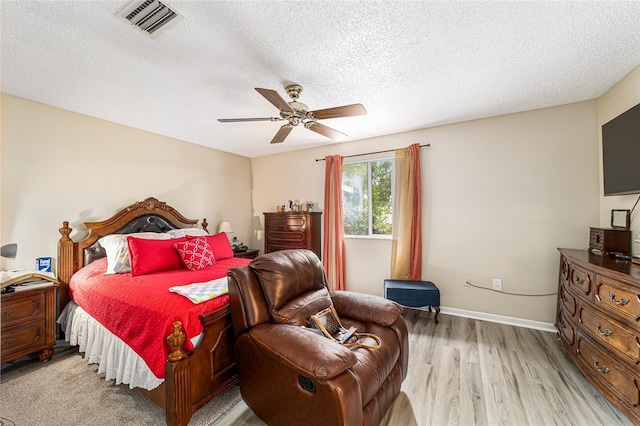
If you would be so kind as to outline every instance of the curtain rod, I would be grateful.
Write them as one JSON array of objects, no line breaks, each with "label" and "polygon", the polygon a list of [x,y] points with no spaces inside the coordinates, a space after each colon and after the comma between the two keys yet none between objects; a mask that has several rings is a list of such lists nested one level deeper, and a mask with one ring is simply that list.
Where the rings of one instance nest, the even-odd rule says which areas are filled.
[{"label": "curtain rod", "polygon": [[[394,149],[388,149],[390,150],[385,150],[373,152],[358,154],[356,154],[344,156],[341,158],[348,158],[369,155],[382,153],[393,152],[396,150]],[[420,145],[420,148],[425,147],[430,147],[430,144],[423,144],[425,145]],[[317,162],[321,161],[325,161],[325,157],[320,159],[316,159],[315,161]]]}]

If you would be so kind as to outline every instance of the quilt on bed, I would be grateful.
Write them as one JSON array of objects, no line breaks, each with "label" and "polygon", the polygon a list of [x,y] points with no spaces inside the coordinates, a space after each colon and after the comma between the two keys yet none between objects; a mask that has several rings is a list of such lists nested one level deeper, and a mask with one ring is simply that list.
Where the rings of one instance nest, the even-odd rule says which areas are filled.
[{"label": "quilt on bed", "polygon": [[185,350],[194,350],[190,339],[204,331],[199,316],[226,306],[229,300],[226,294],[198,304],[194,304],[184,296],[169,291],[170,287],[209,281],[218,278],[225,277],[229,268],[248,264],[250,259],[234,258],[219,260],[213,265],[197,271],[182,269],[170,270],[144,275],[134,276],[130,273],[104,275],[107,268],[107,259],[103,258],[84,267],[74,274],[70,282],[70,297],[89,314],[133,349],[147,364],[156,377],[165,378],[164,366],[170,351],[165,339],[172,331],[172,324],[179,320],[187,337],[185,344]]}]

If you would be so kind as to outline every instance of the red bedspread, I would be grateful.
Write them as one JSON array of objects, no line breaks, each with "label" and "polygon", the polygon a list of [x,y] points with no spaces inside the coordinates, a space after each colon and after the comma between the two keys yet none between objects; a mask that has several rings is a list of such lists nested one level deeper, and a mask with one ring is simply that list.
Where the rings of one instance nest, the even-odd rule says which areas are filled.
[{"label": "red bedspread", "polygon": [[216,261],[214,265],[198,271],[190,271],[186,269],[172,270],[132,277],[131,273],[104,275],[108,261],[104,258],[87,265],[72,276],[70,283],[70,294],[72,299],[90,315],[133,349],[147,364],[152,372],[159,378],[165,378],[164,366],[169,354],[169,347],[165,339],[172,331],[172,324],[176,321],[180,321],[187,338],[184,349],[193,350],[193,346],[189,339],[201,333],[204,329],[198,316],[216,310],[228,304],[228,294],[196,305],[183,296],[168,291],[168,287],[206,281],[226,276],[228,268],[249,264],[249,259],[233,258]]}]

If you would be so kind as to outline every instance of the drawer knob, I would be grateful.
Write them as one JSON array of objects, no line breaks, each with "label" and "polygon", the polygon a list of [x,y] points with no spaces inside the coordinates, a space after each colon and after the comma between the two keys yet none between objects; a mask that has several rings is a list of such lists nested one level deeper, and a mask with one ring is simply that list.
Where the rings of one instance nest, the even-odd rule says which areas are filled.
[{"label": "drawer knob", "polygon": [[605,374],[609,372],[611,370],[605,366],[604,365],[601,369],[599,366],[599,362],[597,358],[593,357],[592,357],[593,359],[594,367],[599,371]]},{"label": "drawer knob", "polygon": [[621,300],[620,301],[616,301],[615,298],[615,294],[611,292],[609,292],[609,295],[610,299],[614,304],[623,306],[627,304],[630,300],[626,298],[621,298]]},{"label": "drawer knob", "polygon": [[599,334],[604,336],[607,337],[611,335],[612,333],[612,331],[606,328],[604,332],[601,331],[601,324],[597,322],[595,323],[596,329],[596,330]]},{"label": "drawer knob", "polygon": [[11,309],[4,312],[4,318],[11,316],[14,312],[15,310],[13,309]]},{"label": "drawer knob", "polygon": [[2,347],[3,349],[7,347],[15,341],[15,338],[12,338],[5,340],[3,345]]},{"label": "drawer knob", "polygon": [[578,277],[576,277],[575,280],[576,281],[578,285],[583,285],[585,283],[585,279]]}]

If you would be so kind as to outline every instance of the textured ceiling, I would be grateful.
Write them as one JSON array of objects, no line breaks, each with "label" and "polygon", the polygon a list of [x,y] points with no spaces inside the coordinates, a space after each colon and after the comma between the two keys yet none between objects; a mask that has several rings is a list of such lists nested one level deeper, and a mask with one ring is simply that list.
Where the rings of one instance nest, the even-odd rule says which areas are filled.
[{"label": "textured ceiling", "polygon": [[277,116],[277,109],[255,91],[255,87],[275,89],[288,101],[284,86],[295,81],[305,88],[299,100],[314,110],[361,102],[369,113],[365,116],[325,120],[321,122],[348,135],[348,141],[479,118],[593,99],[601,95],[640,63],[640,2],[609,1],[485,2],[261,1],[257,2],[197,1],[165,1],[185,17],[154,40],[114,15],[127,1],[1,1],[1,89],[4,93],[245,156],[255,157],[333,143],[331,140],[298,126],[281,145],[268,144],[282,123],[265,122],[219,123],[218,118]]}]

